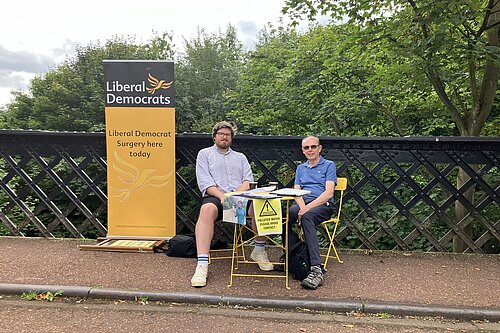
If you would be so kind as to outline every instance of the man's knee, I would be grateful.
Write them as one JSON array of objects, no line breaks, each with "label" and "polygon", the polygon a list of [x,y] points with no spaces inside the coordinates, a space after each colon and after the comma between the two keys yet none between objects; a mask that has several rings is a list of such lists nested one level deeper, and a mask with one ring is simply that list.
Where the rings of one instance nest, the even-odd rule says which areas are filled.
[{"label": "man's knee", "polygon": [[209,223],[213,224],[217,218],[218,214],[218,210],[217,206],[211,203],[206,203],[201,206],[197,223],[203,222],[201,223]]},{"label": "man's knee", "polygon": [[301,219],[301,224],[304,229],[309,229],[316,228],[317,223],[318,225],[317,216],[307,213],[303,215]]},{"label": "man's knee", "polygon": [[300,209],[300,207],[296,204],[292,204],[289,209],[289,213],[292,214],[293,214],[297,215]]},{"label": "man's knee", "polygon": [[299,211],[300,209],[298,205],[292,205],[289,209],[289,216],[290,220],[295,221],[297,220]]}]

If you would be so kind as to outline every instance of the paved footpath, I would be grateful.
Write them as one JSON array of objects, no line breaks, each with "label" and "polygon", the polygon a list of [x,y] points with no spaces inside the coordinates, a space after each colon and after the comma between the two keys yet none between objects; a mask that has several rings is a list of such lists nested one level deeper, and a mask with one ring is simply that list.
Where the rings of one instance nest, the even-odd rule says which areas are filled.
[{"label": "paved footpath", "polygon": [[[97,299],[131,300],[142,297],[148,300],[194,304],[204,304],[260,307],[264,309],[305,309],[317,311],[364,313],[384,313],[415,316],[437,316],[470,320],[500,321],[500,255],[486,255],[423,254],[392,252],[340,251],[344,264],[333,263],[326,275],[324,286],[314,291],[303,289],[297,281],[290,279],[290,291],[285,288],[284,279],[236,277],[232,287],[228,289],[230,260],[216,260],[210,265],[208,286],[201,288],[192,288],[189,283],[196,264],[196,259],[172,258],[160,253],[125,253],[94,251],[80,251],[79,244],[96,244],[86,240],[0,237],[0,295],[21,294],[28,291],[64,291],[64,296]],[[245,269],[255,273],[259,272],[256,265],[245,265]],[[271,248],[270,258],[276,260],[280,253]]]}]

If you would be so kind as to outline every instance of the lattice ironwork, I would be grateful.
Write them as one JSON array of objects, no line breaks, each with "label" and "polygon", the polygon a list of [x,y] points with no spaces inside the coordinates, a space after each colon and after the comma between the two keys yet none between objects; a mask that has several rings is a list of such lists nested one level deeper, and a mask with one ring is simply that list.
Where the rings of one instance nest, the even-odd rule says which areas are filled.
[{"label": "lattice ironwork", "polygon": [[[464,243],[464,251],[480,253],[497,253],[500,240],[500,138],[358,138],[326,137],[322,139],[324,156],[337,163],[338,174],[349,178],[349,186],[344,199],[343,216],[337,238],[340,247],[413,251],[451,251],[454,239]],[[78,237],[96,238],[106,235],[106,213],[107,209],[105,143],[105,133],[72,133],[25,131],[0,131],[0,234],[17,236]],[[284,187],[292,186],[296,165],[304,160],[300,147],[300,137],[286,137],[239,135],[234,140],[233,147],[247,156],[260,186],[274,180]],[[177,233],[193,233],[201,199],[194,172],[196,157],[199,150],[212,144],[211,136],[204,134],[181,134],[176,137],[177,196]],[[231,237],[230,226],[218,224],[216,232],[223,237]],[[456,217],[457,204],[461,205],[464,213]],[[460,172],[463,184],[457,189],[457,178]]]}]

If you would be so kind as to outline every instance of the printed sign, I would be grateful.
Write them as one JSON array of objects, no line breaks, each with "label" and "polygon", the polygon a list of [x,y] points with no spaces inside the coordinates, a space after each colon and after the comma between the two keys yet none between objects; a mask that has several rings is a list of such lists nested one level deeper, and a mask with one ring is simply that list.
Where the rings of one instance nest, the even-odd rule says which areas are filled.
[{"label": "printed sign", "polygon": [[223,221],[225,222],[236,223],[242,225],[246,224],[247,206],[248,198],[231,194],[233,193],[226,193],[225,196],[223,206]]},{"label": "printed sign", "polygon": [[254,212],[257,228],[258,235],[281,234],[282,232],[282,225],[281,202],[281,198],[273,198],[271,199],[253,199],[253,204]]},{"label": "printed sign", "polygon": [[174,66],[173,62],[157,61],[104,61],[105,106],[108,190],[108,237],[172,238],[176,233],[175,178],[175,121]]}]

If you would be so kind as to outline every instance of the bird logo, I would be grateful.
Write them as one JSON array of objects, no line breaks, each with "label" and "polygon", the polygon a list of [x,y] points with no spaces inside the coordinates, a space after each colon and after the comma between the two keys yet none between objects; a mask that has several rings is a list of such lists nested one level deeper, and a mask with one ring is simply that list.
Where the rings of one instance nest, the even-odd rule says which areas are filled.
[{"label": "bird logo", "polygon": [[117,161],[112,163],[112,168],[116,171],[117,177],[125,186],[124,188],[111,188],[112,195],[119,198],[121,202],[127,202],[133,192],[141,189],[145,187],[149,187],[158,188],[166,186],[170,182],[173,171],[172,171],[165,175],[159,175],[155,176],[153,175],[156,170],[152,169],[139,170],[137,167],[132,164],[125,161],[115,152],[115,160]]},{"label": "bird logo", "polygon": [[174,81],[166,82],[166,80],[160,80],[154,77],[149,73],[148,74],[148,82],[150,83],[150,87],[147,87],[146,89],[148,93],[153,94],[158,90],[161,89],[166,89],[170,88],[173,82]]}]

